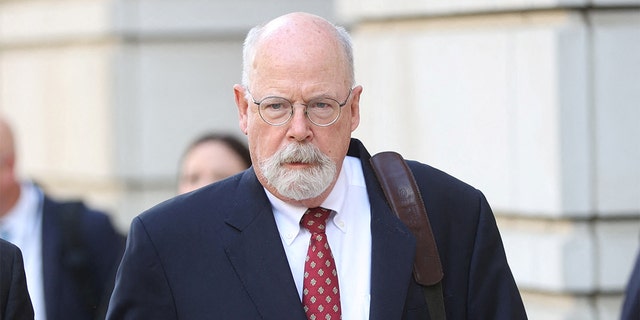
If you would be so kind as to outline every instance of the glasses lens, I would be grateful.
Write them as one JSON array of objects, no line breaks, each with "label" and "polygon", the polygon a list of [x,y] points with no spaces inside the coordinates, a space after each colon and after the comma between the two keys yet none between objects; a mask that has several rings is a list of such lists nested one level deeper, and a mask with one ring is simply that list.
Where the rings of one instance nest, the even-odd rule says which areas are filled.
[{"label": "glasses lens", "polygon": [[314,123],[318,125],[328,125],[332,123],[336,120],[339,115],[340,111],[340,104],[336,101],[332,99],[326,98],[327,99],[322,99],[310,101],[307,105],[307,114],[310,120]]},{"label": "glasses lens", "polygon": [[288,121],[291,115],[292,111],[292,107],[290,102],[283,98],[271,97],[272,98],[267,98],[260,102],[259,107],[260,114],[263,119],[267,122],[273,125],[279,125],[284,123]]}]

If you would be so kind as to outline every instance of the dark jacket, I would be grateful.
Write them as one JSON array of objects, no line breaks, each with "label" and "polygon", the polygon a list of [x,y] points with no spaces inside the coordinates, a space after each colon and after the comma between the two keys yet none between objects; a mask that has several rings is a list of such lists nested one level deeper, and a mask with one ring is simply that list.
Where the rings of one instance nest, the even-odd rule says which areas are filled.
[{"label": "dark jacket", "polygon": [[640,252],[639,252],[636,259],[635,265],[627,285],[621,318],[623,320],[635,320],[640,319]]},{"label": "dark jacket", "polygon": [[34,320],[34,312],[27,287],[22,255],[18,247],[7,241],[0,239],[0,320]]},{"label": "dark jacket", "polygon": [[46,197],[43,204],[42,233],[43,275],[47,320],[85,320],[104,319],[107,304],[112,290],[117,268],[124,250],[125,238],[116,231],[109,218],[105,213],[91,209],[81,203],[71,202],[61,203]]},{"label": "dark jacket", "polygon": [[[239,175],[167,201],[133,219],[126,251],[120,266],[107,318],[113,320],[136,319],[278,319],[306,319],[268,199],[252,168]],[[408,162],[420,186],[439,250],[445,274],[443,283],[448,319],[526,319],[523,304],[508,265],[493,214],[481,192],[429,166],[415,162]],[[371,264],[370,319],[386,320],[397,319],[428,319],[428,312],[421,288],[413,279],[412,271],[415,249],[415,238],[390,209],[368,161],[371,156],[358,140],[353,139],[348,154],[361,159],[371,207],[372,259]]]}]

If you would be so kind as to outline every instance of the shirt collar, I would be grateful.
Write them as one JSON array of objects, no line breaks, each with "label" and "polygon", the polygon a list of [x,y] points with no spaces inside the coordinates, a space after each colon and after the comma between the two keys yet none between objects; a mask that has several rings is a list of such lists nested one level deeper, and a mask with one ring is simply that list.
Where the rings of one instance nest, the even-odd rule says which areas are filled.
[{"label": "shirt collar", "polygon": [[17,202],[14,206],[0,221],[3,231],[8,232],[12,240],[16,241],[23,238],[30,231],[30,227],[33,222],[40,213],[42,200],[41,190],[30,182],[25,182],[21,184],[21,190],[19,198]]},{"label": "shirt collar", "polygon": [[[271,204],[277,224],[280,229],[279,231],[285,243],[289,246],[300,232],[300,220],[308,208],[299,206],[292,205],[281,200],[265,189],[268,198]],[[321,206],[334,212],[329,220],[336,227],[343,232],[347,232],[347,227],[341,218],[338,224],[335,221],[342,211],[343,206],[349,186],[349,178],[347,173],[352,171],[353,162],[344,159],[342,169],[332,190]]]}]

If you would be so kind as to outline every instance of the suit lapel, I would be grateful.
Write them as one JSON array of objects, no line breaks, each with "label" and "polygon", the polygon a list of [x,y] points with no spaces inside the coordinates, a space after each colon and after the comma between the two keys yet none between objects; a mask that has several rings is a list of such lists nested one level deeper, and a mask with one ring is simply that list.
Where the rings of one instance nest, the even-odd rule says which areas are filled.
[{"label": "suit lapel", "polygon": [[403,312],[410,279],[412,272],[415,250],[415,239],[403,225],[398,224],[399,220],[394,217],[394,213],[389,210],[383,198],[377,198],[372,201],[372,217],[371,224],[372,238],[370,319],[400,319]]},{"label": "suit lapel", "polygon": [[51,199],[44,197],[42,208],[42,254],[44,298],[46,302],[49,302],[46,307],[47,319],[55,319],[58,313],[59,303],[52,302],[60,302],[60,293],[62,280],[61,278],[62,272],[60,260],[63,259],[56,253],[61,252],[61,232],[56,219],[56,213],[57,203],[54,203]]},{"label": "suit lapel", "polygon": [[230,241],[226,249],[226,253],[235,270],[263,318],[272,319],[306,319],[282,244],[269,201],[266,196],[262,187],[257,180],[253,171],[249,170],[244,176],[242,183],[249,187],[249,191],[243,194],[244,198],[252,199],[249,204],[240,211],[229,216],[226,223],[238,231],[237,236]]},{"label": "suit lapel", "polygon": [[348,155],[359,157],[362,163],[371,209],[372,254],[371,259],[371,286],[370,319],[375,320],[398,319],[402,317],[412,271],[415,252],[415,239],[408,229],[395,215],[386,202],[384,194],[369,162],[370,155],[358,140],[353,138]]}]

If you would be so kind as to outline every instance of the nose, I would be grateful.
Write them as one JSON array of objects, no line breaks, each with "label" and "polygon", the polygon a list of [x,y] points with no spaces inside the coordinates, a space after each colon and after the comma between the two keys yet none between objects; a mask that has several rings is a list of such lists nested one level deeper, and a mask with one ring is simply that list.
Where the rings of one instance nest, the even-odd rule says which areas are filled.
[{"label": "nose", "polygon": [[313,134],[310,128],[312,124],[311,123],[305,114],[306,108],[304,105],[293,105],[293,114],[289,124],[288,134],[290,139],[297,141],[303,141],[308,139]]}]

